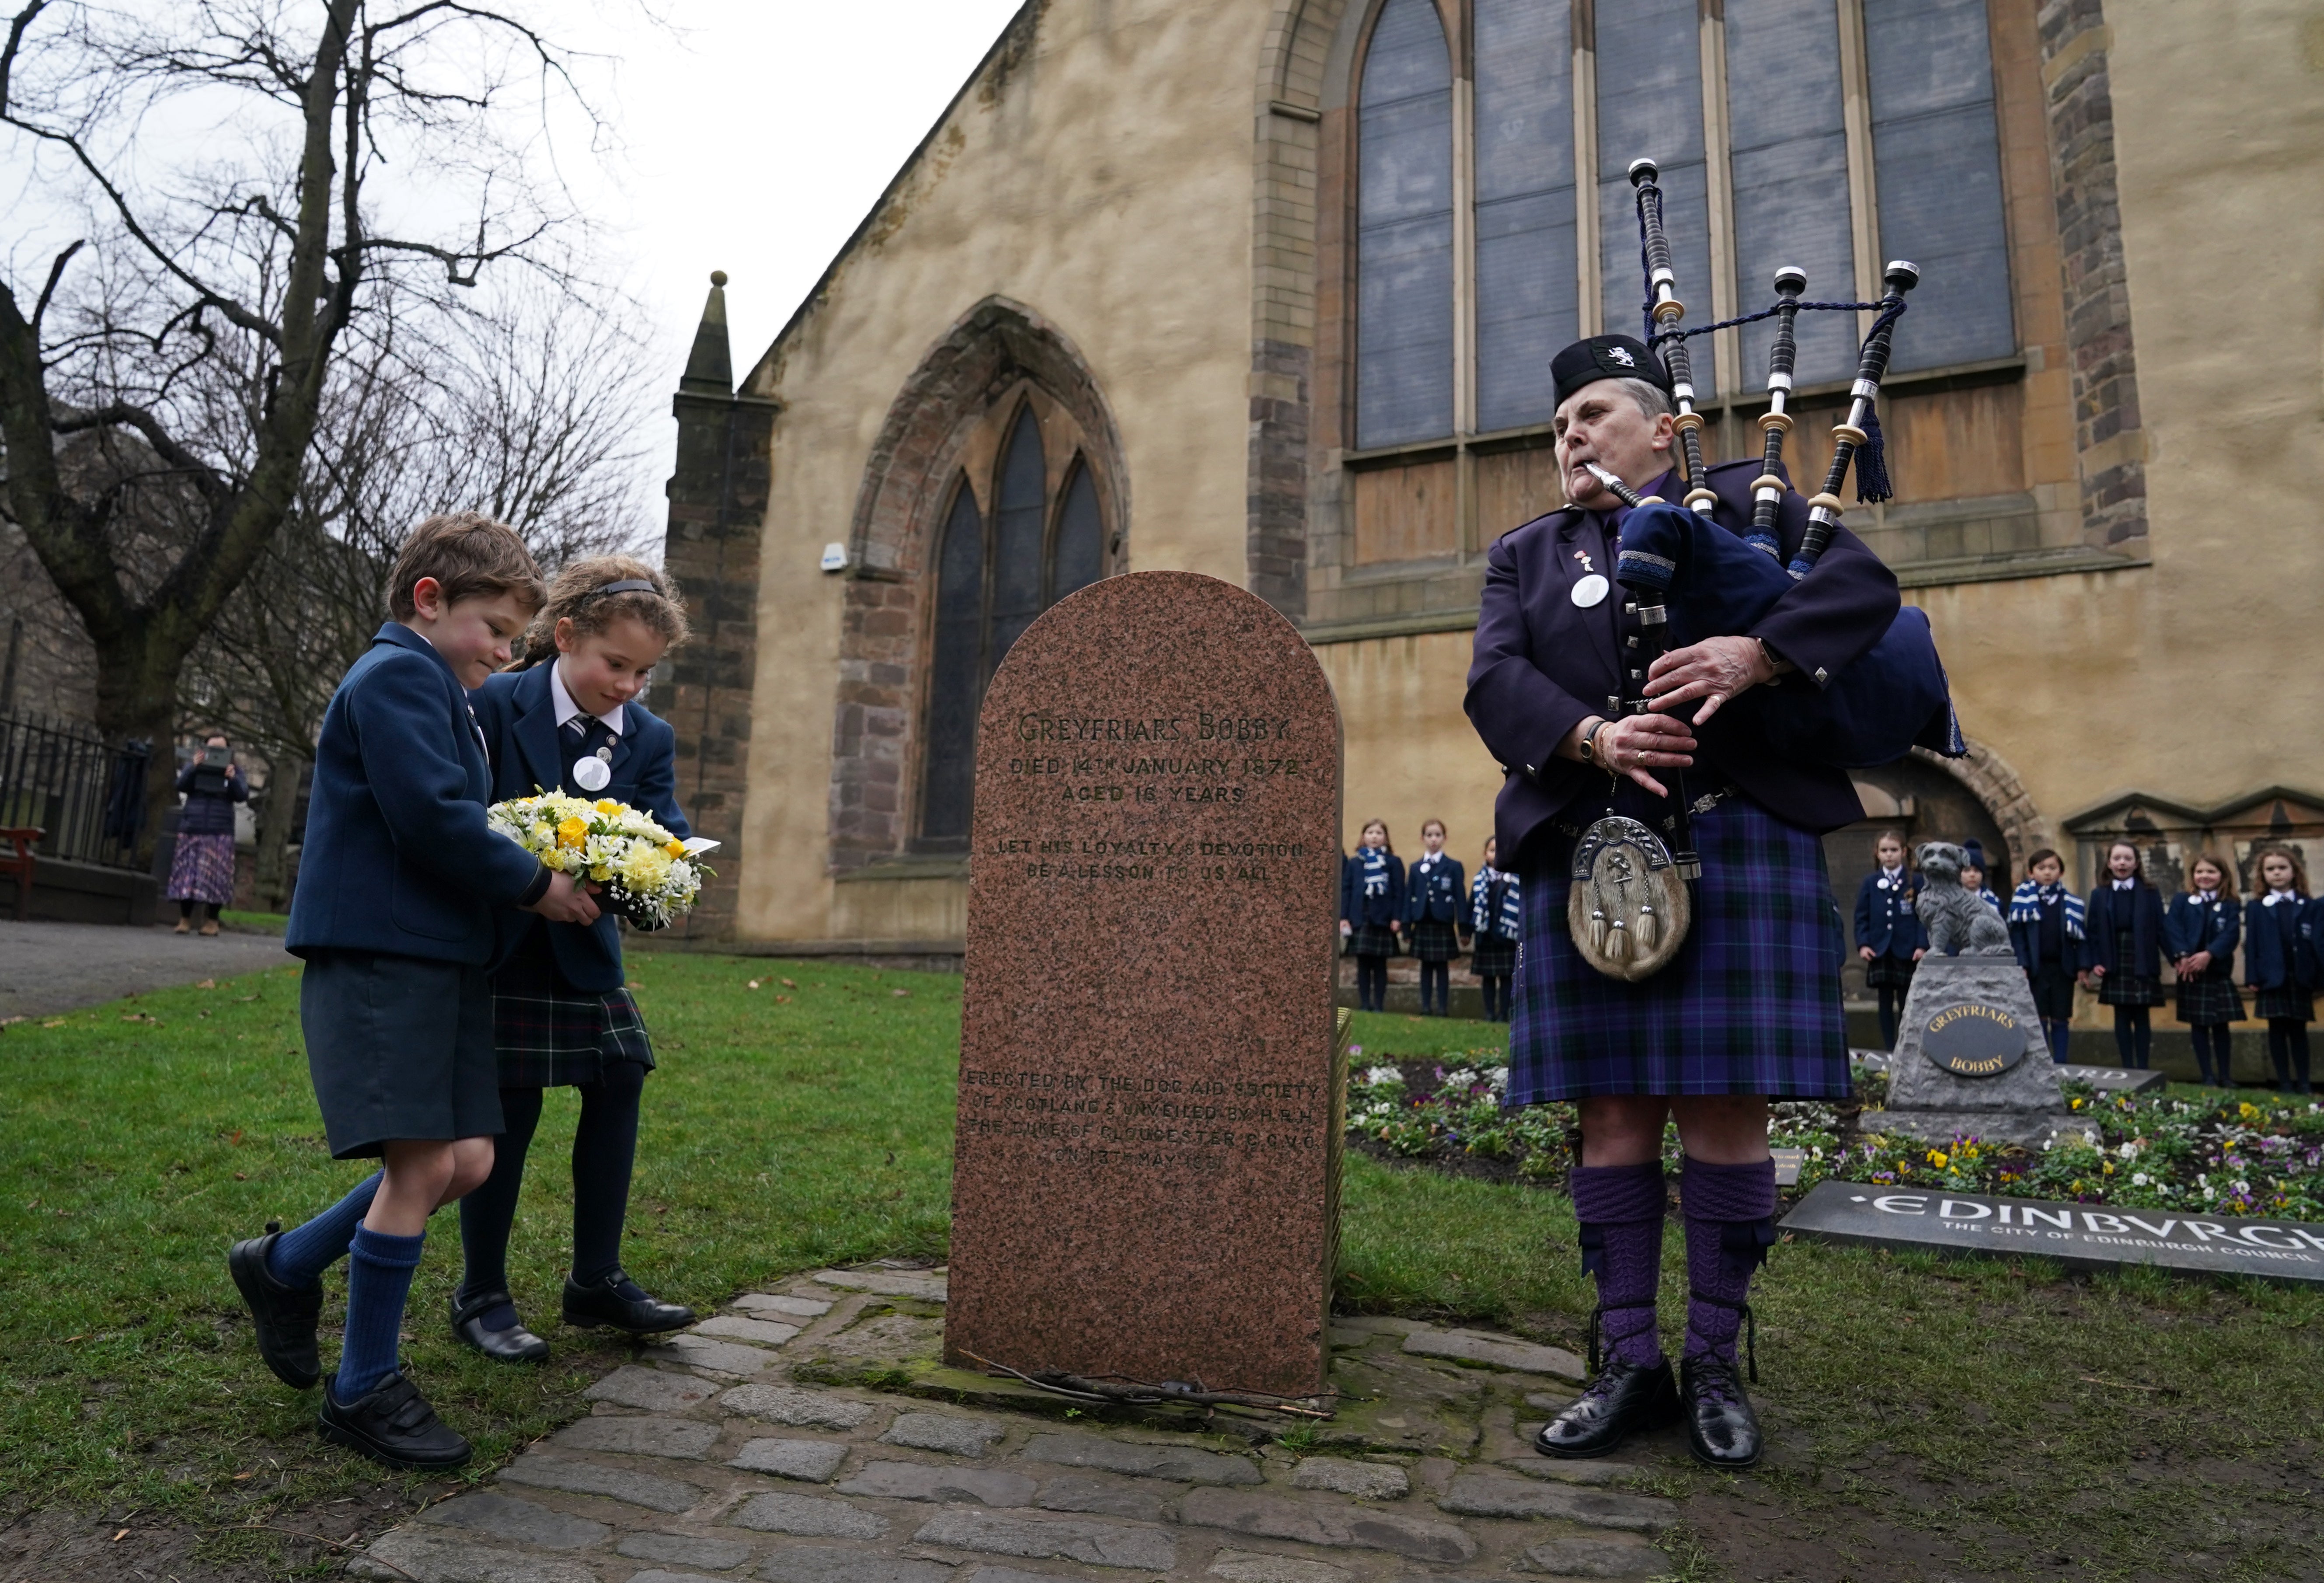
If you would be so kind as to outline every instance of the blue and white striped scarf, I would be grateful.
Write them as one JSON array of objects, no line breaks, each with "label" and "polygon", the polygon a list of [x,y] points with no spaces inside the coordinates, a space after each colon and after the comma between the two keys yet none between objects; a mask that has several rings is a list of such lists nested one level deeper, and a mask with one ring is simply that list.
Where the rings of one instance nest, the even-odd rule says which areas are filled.
[{"label": "blue and white striped scarf", "polygon": [[[1517,876],[1483,866],[1472,881],[1471,897],[1472,930],[1479,934],[1495,934],[1513,940],[1519,938],[1522,915]],[[1489,886],[1497,880],[1506,883],[1498,923],[1488,918]]]},{"label": "blue and white striped scarf", "polygon": [[1358,851],[1363,865],[1363,893],[1367,897],[1386,895],[1388,891],[1391,859],[1383,847],[1362,847]]},{"label": "blue and white striped scarf", "polygon": [[[2041,903],[2045,897],[2044,886],[2027,879],[2015,887],[2008,912],[2008,920],[2013,923],[2039,923],[2042,916]],[[2062,899],[2064,929],[2069,938],[2079,941],[2085,939],[2083,901],[2061,886],[2049,888],[2047,899]]]}]

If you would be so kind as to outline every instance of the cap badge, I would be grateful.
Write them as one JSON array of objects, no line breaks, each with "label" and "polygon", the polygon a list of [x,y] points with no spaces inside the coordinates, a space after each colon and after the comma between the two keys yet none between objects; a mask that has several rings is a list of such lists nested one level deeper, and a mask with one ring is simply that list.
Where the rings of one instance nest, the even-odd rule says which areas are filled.
[{"label": "cap badge", "polygon": [[1618,345],[1604,348],[1609,358],[1625,367],[1636,367],[1635,358],[1627,348]]}]

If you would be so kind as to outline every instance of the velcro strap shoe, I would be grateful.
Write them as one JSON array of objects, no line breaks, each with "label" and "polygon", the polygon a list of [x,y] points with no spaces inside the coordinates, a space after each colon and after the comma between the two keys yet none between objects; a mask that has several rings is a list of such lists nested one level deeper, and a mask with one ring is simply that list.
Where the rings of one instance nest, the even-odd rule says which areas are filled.
[{"label": "velcro strap shoe", "polygon": [[419,1469],[446,1469],[464,1465],[471,1457],[471,1444],[439,1421],[431,1406],[406,1377],[400,1373],[389,1375],[371,1392],[353,1403],[340,1404],[332,1387],[337,1376],[327,1383],[317,1424],[327,1439],[389,1466]]}]

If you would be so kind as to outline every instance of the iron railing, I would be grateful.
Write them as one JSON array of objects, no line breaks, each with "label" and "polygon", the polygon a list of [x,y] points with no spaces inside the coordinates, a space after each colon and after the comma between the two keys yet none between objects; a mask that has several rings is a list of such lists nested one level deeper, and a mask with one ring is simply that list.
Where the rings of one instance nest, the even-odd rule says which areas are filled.
[{"label": "iron railing", "polygon": [[114,749],[88,727],[21,715],[0,717],[0,827],[38,827],[45,832],[36,849],[41,856],[135,869],[137,838],[143,823],[150,751],[142,742]]}]

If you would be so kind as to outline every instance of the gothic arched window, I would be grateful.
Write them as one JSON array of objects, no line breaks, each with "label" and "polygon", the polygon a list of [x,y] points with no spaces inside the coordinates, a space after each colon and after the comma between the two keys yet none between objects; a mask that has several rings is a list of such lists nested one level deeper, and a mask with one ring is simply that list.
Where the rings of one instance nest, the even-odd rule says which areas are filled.
[{"label": "gothic arched window", "polygon": [[928,562],[933,580],[918,847],[933,853],[964,849],[971,828],[977,721],[986,687],[1010,646],[1049,605],[1106,574],[1110,545],[1093,470],[1084,458],[1080,430],[1064,411],[1031,392],[1012,405],[1004,402],[961,446],[963,461]]}]

